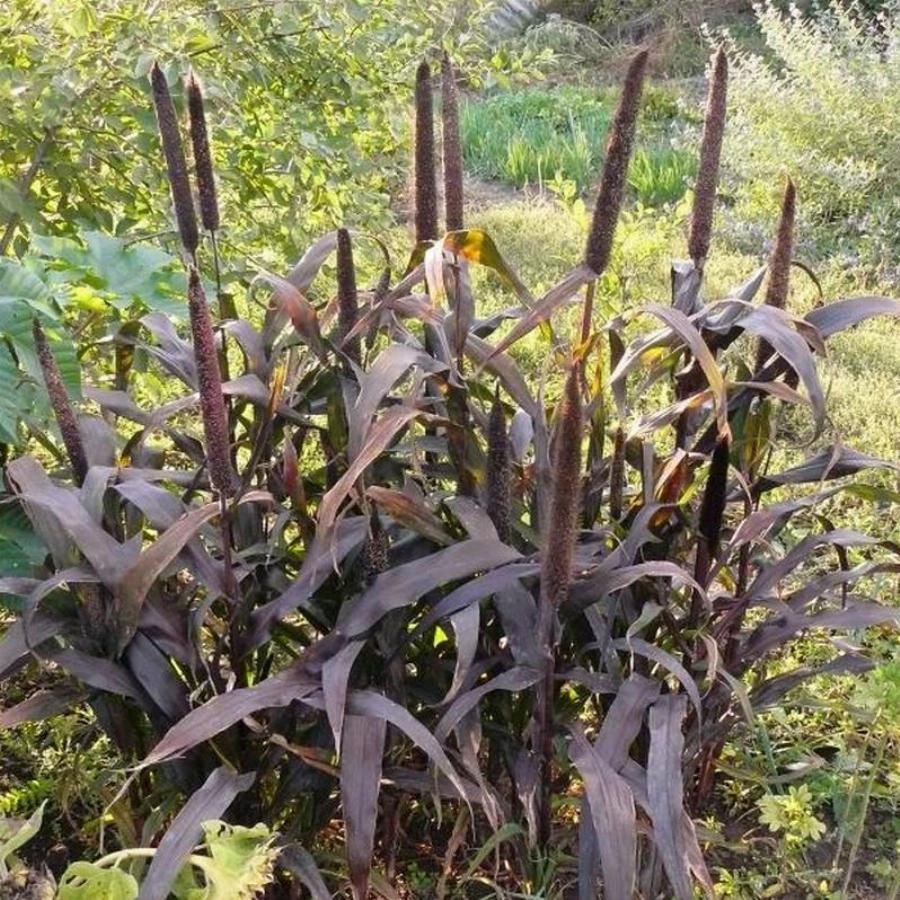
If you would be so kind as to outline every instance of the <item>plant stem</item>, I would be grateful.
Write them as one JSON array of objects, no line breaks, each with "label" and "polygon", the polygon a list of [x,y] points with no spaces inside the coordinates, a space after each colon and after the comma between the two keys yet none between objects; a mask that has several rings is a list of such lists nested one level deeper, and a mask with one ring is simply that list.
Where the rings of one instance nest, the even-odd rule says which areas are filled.
[{"label": "plant stem", "polygon": [[[887,743],[887,734],[886,730],[878,744],[875,759],[873,763],[863,791],[862,800],[862,806],[849,853],[844,881],[842,886],[841,897],[846,898],[861,843],[866,818],[873,788],[881,766]],[[872,726],[873,731],[877,723],[877,719]],[[872,731],[870,731],[867,741],[871,735]]]}]

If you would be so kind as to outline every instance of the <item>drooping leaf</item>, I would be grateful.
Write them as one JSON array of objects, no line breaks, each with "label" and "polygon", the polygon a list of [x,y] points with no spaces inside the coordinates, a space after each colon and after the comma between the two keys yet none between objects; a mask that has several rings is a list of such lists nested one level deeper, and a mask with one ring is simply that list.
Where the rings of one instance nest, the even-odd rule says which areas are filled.
[{"label": "drooping leaf", "polygon": [[453,543],[453,539],[444,528],[439,518],[426,507],[424,502],[404,492],[372,484],[365,492],[394,520],[440,545],[445,546]]},{"label": "drooping leaf", "polygon": [[682,695],[667,694],[661,697],[651,706],[649,716],[650,745],[647,766],[647,794],[654,831],[654,839],[676,900],[690,900],[694,897],[685,832],[682,827],[683,805],[682,755],[684,744],[682,725],[685,714],[686,698]]},{"label": "drooping leaf", "polygon": [[[137,627],[142,605],[150,589],[160,574],[195,536],[201,527],[220,513],[219,503],[212,502],[189,512],[171,526],[124,571],[116,586],[116,592],[119,603],[118,618],[119,633],[118,644],[120,650],[124,649]],[[271,495],[264,491],[248,491],[239,498],[239,503],[271,503]]]},{"label": "drooping leaf", "polygon": [[385,411],[371,427],[359,452],[347,470],[330,490],[324,496],[319,507],[319,528],[326,534],[334,523],[341,505],[353,488],[356,482],[368,466],[384,452],[399,430],[421,414],[418,409],[404,406],[394,406]]},{"label": "drooping leaf", "polygon": [[588,741],[579,727],[573,727],[569,753],[584,781],[586,799],[599,852],[603,878],[603,895],[606,900],[631,900],[635,891],[637,842],[636,818],[634,798],[628,785],[610,766]]},{"label": "drooping leaf", "polygon": [[200,788],[195,791],[183,806],[162,837],[140,886],[139,900],[165,900],[178,873],[188,856],[203,834],[202,822],[221,818],[238,794],[250,788],[255,778],[255,772],[240,774],[231,771],[224,766],[220,766],[211,773]]},{"label": "drooping leaf", "polygon": [[572,299],[580,289],[596,278],[596,274],[587,265],[579,264],[534,304],[490,353],[488,359],[502,353],[542,323],[547,321],[562,304]]},{"label": "drooping leaf", "polygon": [[341,778],[341,797],[344,816],[349,870],[355,900],[367,900],[372,861],[386,728],[385,719],[351,715],[346,717],[343,728]]},{"label": "drooping leaf", "polygon": [[464,541],[436,552],[430,556],[426,565],[416,561],[395,567],[379,575],[372,586],[352,605],[345,606],[338,624],[341,633],[351,638],[360,635],[379,621],[387,612],[410,604],[429,591],[448,583],[470,576],[479,571],[493,569],[519,558],[519,552],[495,539],[491,541],[473,540]]},{"label": "drooping leaf", "polygon": [[900,318],[900,299],[877,296],[861,296],[838,300],[810,311],[805,318],[826,339],[859,323],[873,317],[886,315]]}]

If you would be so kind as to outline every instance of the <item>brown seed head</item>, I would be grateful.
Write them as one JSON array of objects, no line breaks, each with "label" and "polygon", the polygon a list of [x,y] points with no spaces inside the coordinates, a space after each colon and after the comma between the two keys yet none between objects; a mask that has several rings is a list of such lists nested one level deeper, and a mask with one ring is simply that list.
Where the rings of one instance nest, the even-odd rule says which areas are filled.
[{"label": "brown seed head", "polygon": [[208,470],[213,487],[225,496],[231,496],[237,490],[237,478],[231,463],[229,431],[218,360],[218,354],[209,310],[204,290],[197,270],[192,265],[189,274],[188,301],[200,400],[201,412],[204,430]]},{"label": "brown seed head", "polygon": [[583,413],[580,395],[580,370],[577,364],[571,367],[565,386],[559,417],[553,462],[554,479],[548,528],[545,535],[541,571],[541,609],[542,623],[546,623],[546,617],[563,603],[567,596],[577,535],[579,500],[581,488],[581,452]]},{"label": "brown seed head", "polygon": [[728,59],[721,47],[715,55],[707,102],[688,245],[689,253],[697,268],[701,268],[708,255],[710,245],[722,144],[726,119],[727,103]]},{"label": "brown seed head", "polygon": [[151,83],[159,130],[167,166],[167,170],[174,206],[178,228],[182,243],[188,254],[192,256],[196,253],[199,241],[199,234],[183,148],[175,109],[165,76],[156,62],[151,71]]},{"label": "brown seed head", "polygon": [[793,236],[796,207],[796,190],[792,180],[788,178],[783,197],[778,231],[770,262],[768,287],[765,300],[766,304],[784,310],[787,300],[791,265],[793,254]]},{"label": "brown seed head", "polygon": [[499,539],[505,543],[509,543],[511,532],[511,472],[509,442],[505,416],[498,388],[490,414],[488,423],[487,472],[487,512],[497,531]]},{"label": "brown seed head", "polygon": [[33,320],[33,337],[38,358],[44,380],[67,453],[76,483],[81,485],[87,473],[88,467],[87,457],[74,410],[71,403],[57,362],[51,351],[45,333],[37,318]]},{"label": "brown seed head", "polygon": [[628,168],[632,152],[648,54],[647,50],[642,50],[633,58],[627,73],[618,107],[611,128],[599,190],[585,253],[585,263],[598,275],[604,271],[609,261],[616,226],[623,200]]},{"label": "brown seed head", "polygon": [[[785,308],[788,296],[791,266],[793,255],[793,236],[796,208],[796,191],[792,180],[788,178],[784,192],[776,241],[769,262],[769,278],[765,300],[766,304],[781,309]],[[758,344],[756,366],[756,372],[760,371],[774,351],[766,341],[761,339]]]},{"label": "brown seed head", "polygon": [[415,98],[415,226],[417,241],[433,241],[438,239],[437,190],[436,184],[433,109],[431,81],[431,70],[427,61],[423,61],[418,67],[416,75]]},{"label": "brown seed head", "polygon": [[445,53],[442,60],[442,120],[444,184],[446,231],[463,230],[464,223],[463,163],[459,124],[459,114],[457,90],[454,70],[449,55]]},{"label": "brown seed head", "polygon": [[205,113],[205,106],[202,85],[192,71],[186,83],[190,128],[201,219],[204,228],[211,232],[217,231],[220,223],[217,192]]},{"label": "brown seed head", "polygon": [[703,497],[699,516],[698,529],[704,540],[710,561],[717,555],[727,497],[727,486],[729,462],[730,443],[728,437],[720,437],[713,453],[707,482]]},{"label": "brown seed head", "polygon": [[389,568],[389,543],[388,536],[382,525],[377,512],[373,510],[370,519],[370,528],[369,535],[363,547],[362,556],[363,579],[366,585],[370,585],[378,576]]},{"label": "brown seed head", "polygon": [[609,493],[610,515],[614,521],[618,521],[622,516],[624,501],[625,475],[625,454],[626,446],[624,430],[620,426],[615,433],[613,453],[610,468],[610,478]]},{"label": "brown seed head", "polygon": [[[337,340],[342,342],[356,325],[358,316],[358,298],[351,238],[347,229],[342,228],[337,231],[337,265],[338,317]],[[360,339],[358,335],[343,347],[345,354],[359,365],[361,358]]]}]

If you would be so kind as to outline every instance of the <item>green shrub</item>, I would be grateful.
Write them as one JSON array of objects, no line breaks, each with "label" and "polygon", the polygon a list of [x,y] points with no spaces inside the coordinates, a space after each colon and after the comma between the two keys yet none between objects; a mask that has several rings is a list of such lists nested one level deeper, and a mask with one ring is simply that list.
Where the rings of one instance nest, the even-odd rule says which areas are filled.
[{"label": "green shrub", "polygon": [[734,50],[729,124],[726,133],[725,159],[737,201],[734,217],[737,221],[766,222],[778,205],[776,186],[787,171],[797,180],[804,230],[817,240],[821,252],[838,249],[845,263],[861,258],[893,274],[897,230],[900,223],[900,174],[895,137],[900,127],[900,18],[886,10],[876,27],[855,3],[814,7],[812,12],[782,11],[781,5],[771,2],[757,8],[758,23],[767,43],[766,54]]},{"label": "green shrub", "polygon": [[[179,112],[187,103],[180,81],[191,65],[202,67],[206,77],[209,113],[217,129],[212,151],[221,175],[219,190],[230,209],[222,250],[239,261],[249,252],[270,266],[299,255],[311,236],[352,218],[381,226],[390,220],[389,200],[403,180],[409,133],[402,120],[403,83],[411,55],[432,45],[436,31],[448,34],[445,6],[432,0],[414,7],[398,0],[369,4],[347,1],[321,8],[263,1],[230,11],[229,5],[190,0],[177,6],[130,0],[89,3],[78,0],[11,0],[0,6],[0,254],[23,253],[33,232],[72,236],[81,230],[98,230],[132,238],[170,229],[168,201],[157,160],[159,151],[152,113],[143,103],[145,79],[155,53],[165,55]],[[536,56],[485,45],[481,26],[492,5],[484,0],[470,0],[463,21],[452,27],[457,60],[473,63],[467,76],[473,81],[523,76]]]}]

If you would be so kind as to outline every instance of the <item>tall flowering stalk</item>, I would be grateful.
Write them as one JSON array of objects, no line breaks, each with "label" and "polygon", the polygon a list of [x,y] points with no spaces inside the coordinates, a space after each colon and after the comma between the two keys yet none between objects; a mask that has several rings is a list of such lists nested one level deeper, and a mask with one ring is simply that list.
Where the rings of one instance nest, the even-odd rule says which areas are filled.
[{"label": "tall flowering stalk", "polygon": [[720,47],[714,58],[707,102],[688,244],[689,253],[697,269],[702,269],[709,252],[718,180],[721,151],[726,119],[727,103],[728,60],[724,50]]},{"label": "tall flowering stalk", "polygon": [[613,239],[623,200],[628,168],[633,149],[636,127],[648,56],[647,50],[642,50],[632,59],[627,72],[621,96],[611,128],[599,190],[585,252],[584,263],[597,275],[602,274],[608,265],[613,244]]},{"label": "tall flowering stalk", "polygon": [[194,205],[177,116],[166,77],[156,62],[151,71],[151,83],[159,130],[167,167],[167,171],[181,242],[188,255],[194,258],[199,242],[199,234]]},{"label": "tall flowering stalk", "polygon": [[338,318],[337,337],[339,342],[345,342],[343,348],[348,357],[358,365],[361,361],[361,344],[359,335],[345,343],[347,337],[352,331],[358,321],[358,295],[351,237],[346,228],[340,228],[337,233],[337,284]]},{"label": "tall flowering stalk", "polygon": [[553,463],[554,480],[548,527],[544,532],[541,562],[541,581],[538,617],[538,639],[545,655],[544,672],[536,693],[535,742],[540,770],[538,808],[538,841],[544,847],[549,840],[551,828],[552,741],[554,720],[554,683],[556,643],[555,624],[557,611],[567,597],[577,537],[578,516],[581,488],[581,453],[583,414],[580,393],[580,368],[577,363],[572,365],[566,381],[558,422]]},{"label": "tall flowering stalk", "polygon": [[[793,255],[794,229],[796,210],[796,190],[792,180],[788,178],[783,196],[778,230],[774,247],[770,258],[767,290],[764,304],[781,309],[785,308],[789,291],[790,273]],[[764,339],[759,340],[755,370],[759,373],[774,350]]]},{"label": "tall flowering stalk", "polygon": [[57,362],[51,351],[44,331],[39,321],[35,317],[32,329],[35,346],[44,381],[49,395],[52,408],[59,427],[76,484],[81,485],[87,473],[88,467],[87,457],[75,414]]},{"label": "tall flowering stalk", "polygon": [[487,511],[497,531],[499,539],[505,543],[509,543],[511,535],[511,473],[509,440],[504,410],[500,399],[498,386],[488,421],[487,464]]},{"label": "tall flowering stalk", "polygon": [[205,110],[205,102],[201,83],[192,70],[187,79],[186,84],[190,130],[202,227],[214,234],[220,228],[220,218],[216,183],[214,173]]},{"label": "tall flowering stalk", "polygon": [[729,465],[730,442],[727,436],[719,439],[712,456],[708,478],[700,509],[698,527],[702,540],[699,542],[695,570],[695,578],[702,586],[706,581],[711,563],[717,556],[727,498],[727,485]]},{"label": "tall flowering stalk", "polygon": [[458,100],[454,69],[449,56],[446,52],[442,60],[442,136],[445,214],[445,226],[447,231],[463,230],[464,222],[463,161],[460,133]]},{"label": "tall flowering stalk", "polygon": [[237,478],[231,463],[228,421],[222,388],[215,338],[205,293],[197,270],[192,265],[189,272],[188,301],[190,322],[193,340],[208,468],[212,485],[223,497],[233,495],[237,486]]},{"label": "tall flowering stalk", "polygon": [[437,191],[435,169],[434,122],[430,64],[424,60],[418,67],[416,75],[415,96],[415,229],[417,241],[435,241],[438,235]]},{"label": "tall flowering stalk", "polygon": [[610,516],[612,520],[617,521],[622,517],[624,501],[625,475],[625,454],[626,446],[624,430],[620,426],[615,433],[613,452],[610,469],[609,490],[609,498]]}]

